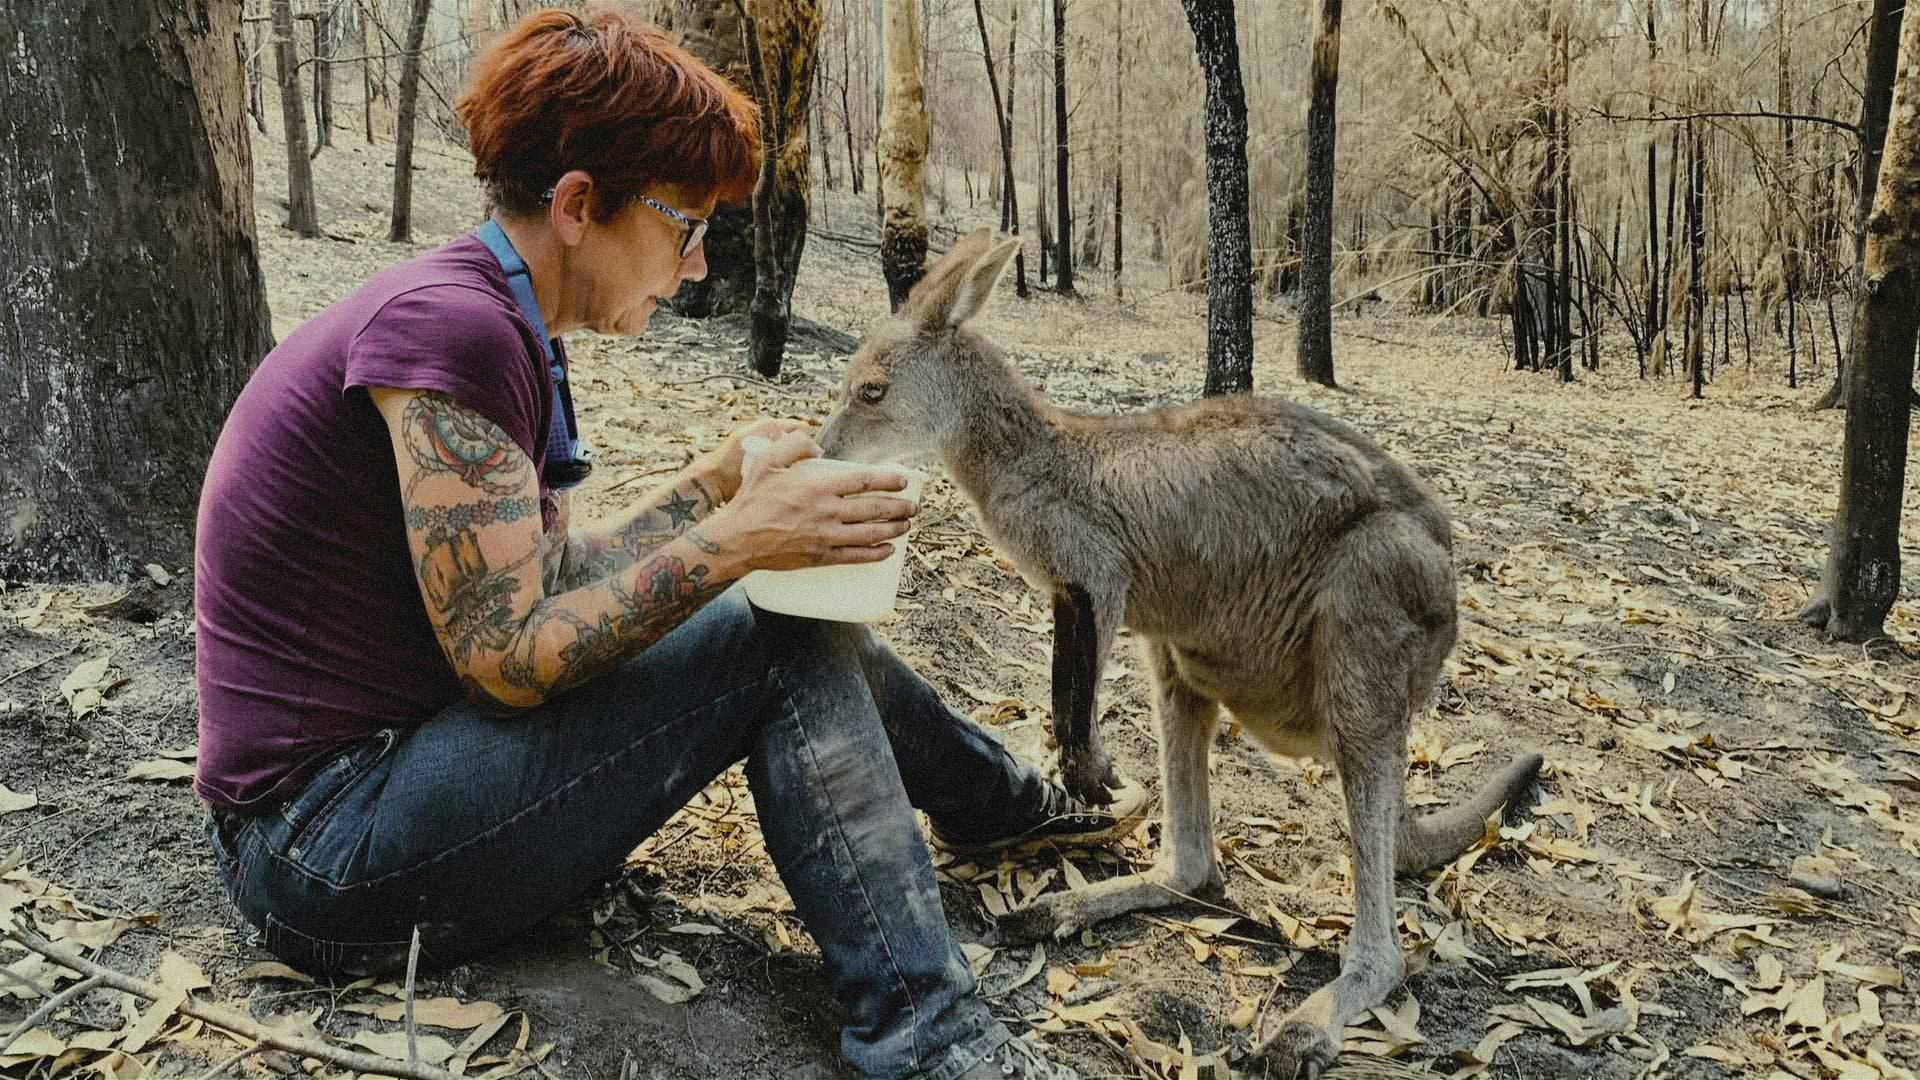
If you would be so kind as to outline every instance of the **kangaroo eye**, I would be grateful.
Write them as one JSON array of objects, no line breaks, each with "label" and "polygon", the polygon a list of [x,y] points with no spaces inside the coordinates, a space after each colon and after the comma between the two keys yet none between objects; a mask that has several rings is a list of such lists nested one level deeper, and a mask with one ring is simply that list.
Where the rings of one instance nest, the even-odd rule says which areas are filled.
[{"label": "kangaroo eye", "polygon": [[888,385],[880,382],[869,382],[861,386],[859,390],[859,398],[863,403],[871,405],[880,403],[886,396],[888,389]]}]

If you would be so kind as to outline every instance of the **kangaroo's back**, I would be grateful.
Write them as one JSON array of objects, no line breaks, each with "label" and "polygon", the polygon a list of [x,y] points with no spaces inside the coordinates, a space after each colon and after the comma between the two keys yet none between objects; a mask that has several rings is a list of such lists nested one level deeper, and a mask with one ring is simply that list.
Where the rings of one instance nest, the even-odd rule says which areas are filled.
[{"label": "kangaroo's back", "polygon": [[[1377,530],[1386,518],[1406,543],[1382,547],[1378,557],[1428,566],[1436,550],[1450,563],[1450,525],[1423,482],[1352,426],[1298,403],[1271,397],[1234,397],[1109,417],[1059,413],[1053,419],[1073,463],[1058,462],[1053,513],[1095,515],[1099,529],[1117,539],[1130,579],[1127,621],[1139,630],[1190,639],[1259,637],[1272,642],[1298,634],[1297,619],[1274,617],[1276,612],[1306,612],[1295,599],[1314,590],[1346,535],[1366,524]],[[1422,572],[1408,584],[1406,601],[1424,619],[1452,611],[1452,584]],[[1077,483],[1087,490],[1059,499],[1058,492]],[[1048,498],[1035,486],[1031,496],[1036,503]]]}]

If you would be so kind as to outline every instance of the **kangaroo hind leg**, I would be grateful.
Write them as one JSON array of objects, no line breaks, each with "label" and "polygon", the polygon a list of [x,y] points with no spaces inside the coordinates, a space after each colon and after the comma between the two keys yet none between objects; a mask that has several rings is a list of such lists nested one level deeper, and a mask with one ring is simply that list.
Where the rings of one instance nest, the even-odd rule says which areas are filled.
[{"label": "kangaroo hind leg", "polygon": [[1145,646],[1153,679],[1160,740],[1163,814],[1162,847],[1153,867],[1143,873],[1112,878],[1077,889],[1049,894],[999,920],[999,930],[1006,941],[1029,941],[1070,936],[1082,928],[1128,912],[1173,905],[1190,896],[1218,894],[1224,880],[1215,860],[1208,772],[1211,746],[1217,725],[1218,705],[1178,679],[1164,644],[1149,639]]}]

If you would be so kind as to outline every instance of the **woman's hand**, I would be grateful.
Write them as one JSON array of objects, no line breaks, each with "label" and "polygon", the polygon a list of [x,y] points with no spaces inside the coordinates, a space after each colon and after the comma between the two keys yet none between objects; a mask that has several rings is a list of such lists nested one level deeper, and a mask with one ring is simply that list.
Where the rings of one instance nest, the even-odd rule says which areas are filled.
[{"label": "woman's hand", "polygon": [[[915,503],[884,493],[901,490],[907,481],[896,471],[881,467],[854,470],[814,471],[789,467],[821,452],[802,425],[777,438],[756,460],[754,471],[730,502],[699,526],[705,538],[742,558],[750,569],[794,569],[814,566],[882,561],[893,552],[889,541],[906,533]],[[750,428],[741,434],[764,434]]]},{"label": "woman's hand", "polygon": [[715,486],[722,502],[732,499],[741,487],[745,453],[744,442],[749,437],[760,437],[774,443],[795,432],[807,431],[814,426],[810,421],[794,419],[765,419],[750,424],[732,433],[716,448],[702,455],[691,464],[691,470]]}]

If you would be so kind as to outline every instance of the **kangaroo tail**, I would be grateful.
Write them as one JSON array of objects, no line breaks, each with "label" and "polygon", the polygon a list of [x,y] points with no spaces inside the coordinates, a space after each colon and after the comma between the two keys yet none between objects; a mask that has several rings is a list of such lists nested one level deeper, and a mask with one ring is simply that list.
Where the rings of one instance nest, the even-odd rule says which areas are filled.
[{"label": "kangaroo tail", "polygon": [[1397,845],[1396,872],[1403,874],[1419,873],[1451,862],[1484,835],[1484,824],[1488,815],[1509,805],[1531,786],[1543,764],[1543,757],[1537,753],[1528,753],[1516,757],[1486,782],[1467,801],[1417,818],[1410,812],[1403,814],[1401,830]]}]

